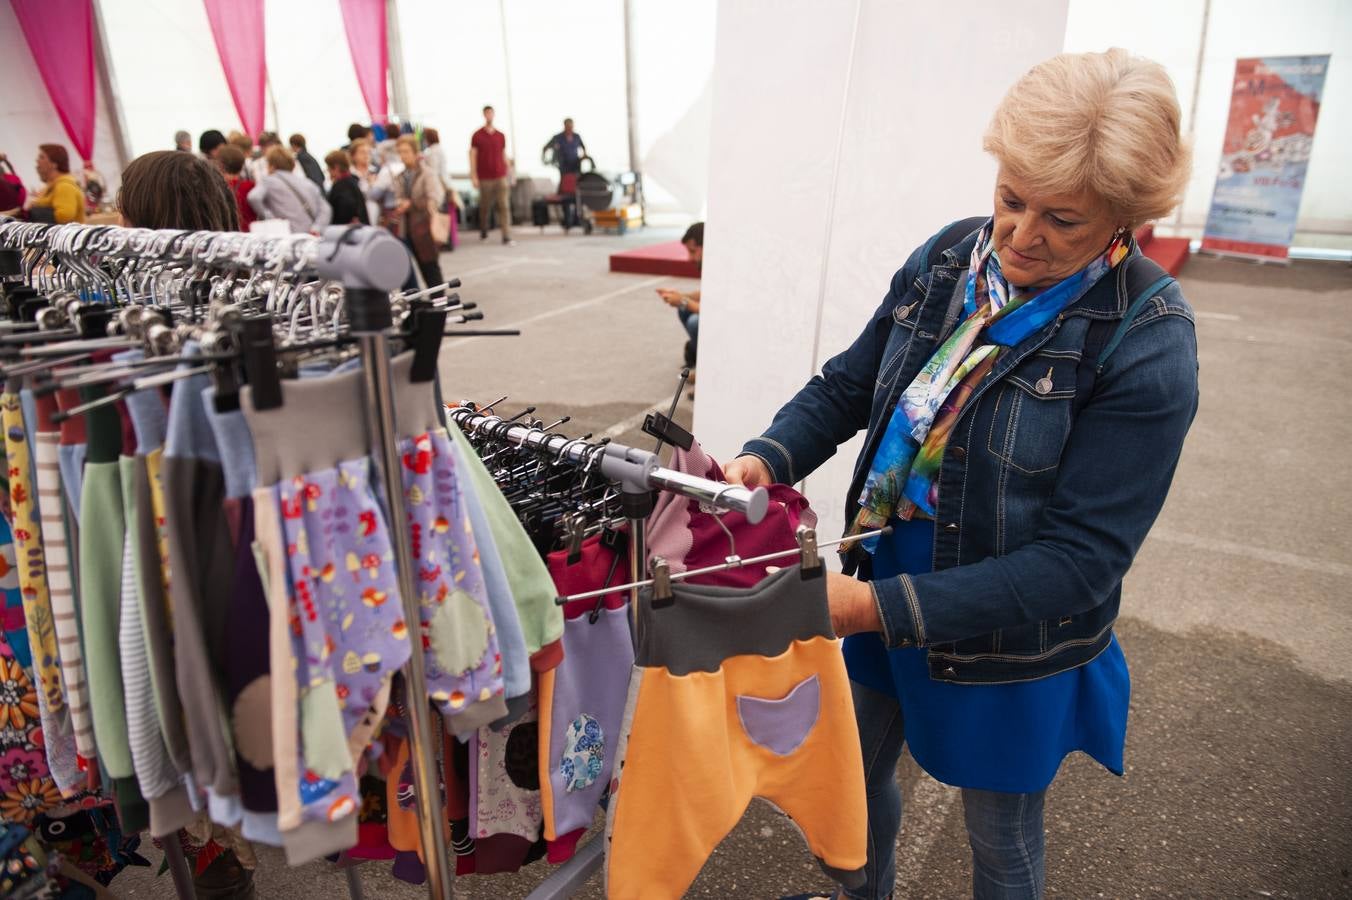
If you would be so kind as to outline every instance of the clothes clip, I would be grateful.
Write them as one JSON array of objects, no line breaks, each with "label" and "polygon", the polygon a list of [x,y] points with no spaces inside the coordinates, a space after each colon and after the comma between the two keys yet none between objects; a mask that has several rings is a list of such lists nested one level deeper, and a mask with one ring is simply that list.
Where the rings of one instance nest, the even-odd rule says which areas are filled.
[{"label": "clothes clip", "polygon": [[568,517],[564,521],[564,533],[566,553],[566,565],[572,565],[581,561],[581,549],[585,533],[587,522],[583,514],[579,513]]},{"label": "clothes clip", "polygon": [[668,607],[674,605],[674,596],[671,589],[670,570],[666,561],[659,557],[654,557],[652,564],[652,595],[651,604],[654,609]]},{"label": "clothes clip", "polygon": [[795,533],[799,544],[801,557],[800,562],[800,574],[802,580],[809,580],[822,577],[824,570],[818,549],[816,533],[813,529],[800,525]]}]

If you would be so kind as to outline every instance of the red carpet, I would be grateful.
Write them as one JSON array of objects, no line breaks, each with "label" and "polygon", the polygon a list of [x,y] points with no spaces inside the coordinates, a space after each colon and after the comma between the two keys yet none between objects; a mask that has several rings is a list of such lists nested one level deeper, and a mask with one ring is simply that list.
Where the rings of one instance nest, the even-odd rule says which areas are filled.
[{"label": "red carpet", "polygon": [[698,264],[689,260],[686,248],[678,240],[617,253],[610,255],[610,272],[616,272],[671,276],[676,277],[699,278],[700,272]]},{"label": "red carpet", "polygon": [[1185,238],[1171,238],[1155,236],[1153,226],[1148,225],[1136,231],[1136,237],[1143,254],[1153,260],[1172,275],[1177,276],[1189,257],[1189,240]]}]

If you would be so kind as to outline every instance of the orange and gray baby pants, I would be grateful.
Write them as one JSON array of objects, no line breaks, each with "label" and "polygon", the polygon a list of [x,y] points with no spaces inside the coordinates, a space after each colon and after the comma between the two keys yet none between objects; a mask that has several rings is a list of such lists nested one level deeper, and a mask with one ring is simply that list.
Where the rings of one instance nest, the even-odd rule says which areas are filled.
[{"label": "orange and gray baby pants", "polygon": [[847,674],[829,618],[823,579],[803,581],[796,566],[771,575],[750,589],[674,584],[675,604],[655,610],[648,596],[641,599],[637,619],[638,644],[608,816],[607,895],[620,900],[679,897],[689,888],[707,857],[738,822],[754,796],[770,801],[794,821],[825,873],[850,888],[863,884],[867,818],[863,769]]}]

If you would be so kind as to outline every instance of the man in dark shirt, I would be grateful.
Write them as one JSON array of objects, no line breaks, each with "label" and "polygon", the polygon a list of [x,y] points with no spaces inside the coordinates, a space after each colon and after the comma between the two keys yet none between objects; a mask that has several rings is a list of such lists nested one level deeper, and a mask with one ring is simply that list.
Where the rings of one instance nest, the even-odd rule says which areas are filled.
[{"label": "man in dark shirt", "polygon": [[487,240],[492,210],[496,209],[504,245],[515,244],[511,237],[511,215],[509,205],[510,183],[509,175],[510,163],[505,154],[506,136],[494,127],[494,109],[486,105],[483,109],[485,125],[473,134],[469,157],[471,182],[479,191],[479,219],[481,240]]},{"label": "man in dark shirt", "polygon": [[580,163],[583,158],[588,158],[584,141],[574,130],[574,122],[570,117],[563,121],[564,130],[551,138],[542,150],[546,163],[551,162],[559,168],[561,175],[580,173]]},{"label": "man in dark shirt", "polygon": [[351,161],[347,152],[340,149],[329,153],[325,159],[332,185],[327,198],[333,210],[332,223],[338,225],[359,224],[370,224],[366,202],[357,179],[351,175]]},{"label": "man in dark shirt", "polygon": [[306,150],[306,139],[302,134],[297,133],[290,136],[289,143],[296,160],[300,165],[306,177],[313,181],[322,191],[324,187],[324,174],[317,160]]}]

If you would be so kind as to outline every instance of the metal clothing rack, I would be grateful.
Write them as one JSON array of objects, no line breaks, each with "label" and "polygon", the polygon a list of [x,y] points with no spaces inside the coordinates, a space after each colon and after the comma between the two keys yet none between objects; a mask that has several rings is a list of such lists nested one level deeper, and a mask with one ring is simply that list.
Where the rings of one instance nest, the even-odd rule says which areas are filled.
[{"label": "metal clothing rack", "polygon": [[[190,266],[204,276],[216,271],[238,270],[270,271],[275,275],[315,272],[321,277],[342,284],[351,334],[357,338],[364,377],[366,425],[378,458],[384,500],[391,505],[402,496],[390,364],[393,310],[389,292],[403,284],[411,268],[406,249],[389,232],[369,227],[330,227],[321,238],[303,235],[264,239],[237,233],[155,231],[107,226],[8,224],[0,241],[0,275],[11,281],[21,280],[41,290],[69,290],[72,282],[97,286],[99,298],[110,306],[119,288],[113,274],[97,265],[97,259],[153,259]],[[426,856],[429,895],[435,898],[451,898],[454,869],[448,864],[443,820],[436,800],[440,795],[431,712],[428,703],[409,703],[408,712],[419,825]],[[407,518],[386,509],[406,622],[420,621]],[[163,843],[177,894],[183,900],[196,896],[181,846],[172,837]],[[411,697],[428,696],[422,654],[414,652],[402,671]],[[349,891],[359,900],[360,884],[348,872]],[[273,335],[268,324],[264,336],[269,343]]]},{"label": "metal clothing rack", "polygon": [[[595,444],[521,424],[513,424],[496,415],[480,413],[466,406],[450,409],[449,414],[464,430],[485,435],[490,441],[518,447],[529,447],[557,461],[585,467],[596,466],[605,478],[620,486],[622,510],[629,528],[628,555],[632,609],[637,607],[639,590],[646,570],[646,520],[653,510],[653,491],[659,490],[676,493],[720,509],[742,513],[752,525],[763,521],[769,507],[769,493],[763,486],[752,489],[706,479],[661,466],[657,453],[614,443]],[[527,900],[562,900],[578,892],[601,867],[604,860],[604,838],[593,838],[530,893]]]},{"label": "metal clothing rack", "polygon": [[[130,294],[125,272],[117,273],[117,262],[137,260],[190,269],[202,278],[244,271],[256,278],[309,277],[311,273],[340,285],[350,334],[356,338],[364,377],[366,425],[379,466],[385,503],[394,504],[402,496],[390,362],[395,309],[389,293],[403,284],[411,267],[407,250],[385,230],[363,226],[331,226],[322,237],[299,235],[265,238],[239,233],[156,231],[108,226],[22,224],[0,220],[0,282],[24,282],[44,293],[57,292],[94,301],[72,305],[102,313],[100,328],[122,292]],[[451,412],[460,424],[473,431],[486,429],[491,439],[549,454],[559,462],[595,468],[620,490],[622,511],[629,524],[629,581],[640,582],[646,569],[645,529],[656,489],[674,492],[718,508],[741,512],[752,524],[763,520],[768,508],[768,491],[720,483],[662,467],[655,452],[614,444],[591,444],[464,409]],[[428,703],[408,703],[411,757],[429,897],[450,900],[453,891],[454,867],[437,798],[440,794],[436,757],[437,740]],[[603,841],[592,840],[529,896],[538,899],[568,897],[585,883],[601,864]],[[406,621],[419,621],[408,520],[389,508],[387,514]],[[181,848],[175,840],[165,840],[165,853],[180,900],[194,897],[192,878]],[[410,697],[427,697],[423,657],[413,652],[403,671]],[[96,330],[76,312],[66,317],[76,328],[70,339],[94,337]],[[348,884],[354,900],[360,899],[360,883],[348,869]],[[265,311],[278,314],[270,291]],[[118,345],[117,340],[99,340],[87,344]],[[16,331],[35,327],[30,323],[14,323]]]}]

